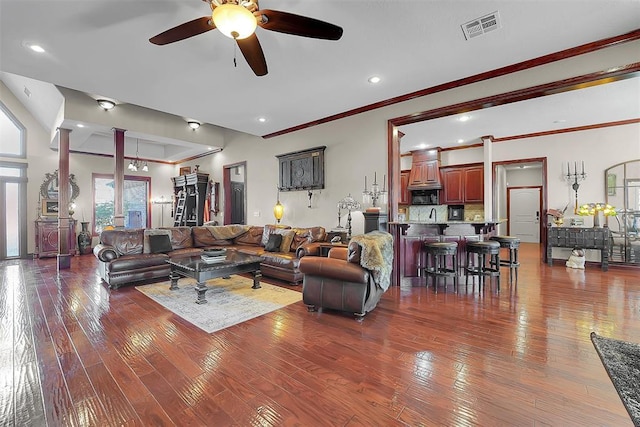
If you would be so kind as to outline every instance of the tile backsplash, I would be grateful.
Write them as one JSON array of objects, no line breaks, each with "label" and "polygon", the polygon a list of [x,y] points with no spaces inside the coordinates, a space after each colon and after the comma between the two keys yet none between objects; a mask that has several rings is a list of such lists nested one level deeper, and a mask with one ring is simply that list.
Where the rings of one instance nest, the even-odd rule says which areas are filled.
[{"label": "tile backsplash", "polygon": [[435,218],[429,218],[431,210],[435,208],[436,217],[439,222],[446,221],[448,216],[447,205],[413,205],[408,208],[409,217],[408,215],[408,221],[423,222],[436,222]]},{"label": "tile backsplash", "polygon": [[[407,221],[420,222],[436,222],[435,218],[428,218],[432,209],[435,209],[435,214],[436,212],[438,222],[444,222],[448,220],[448,205],[412,205],[407,208]],[[468,204],[464,206],[464,220],[469,221],[475,220],[474,219],[477,214],[483,221],[484,217],[484,204]]]},{"label": "tile backsplash", "polygon": [[484,220],[484,204],[468,204],[464,206],[464,218],[466,221],[470,221],[474,220],[476,215],[479,215],[480,220]]}]

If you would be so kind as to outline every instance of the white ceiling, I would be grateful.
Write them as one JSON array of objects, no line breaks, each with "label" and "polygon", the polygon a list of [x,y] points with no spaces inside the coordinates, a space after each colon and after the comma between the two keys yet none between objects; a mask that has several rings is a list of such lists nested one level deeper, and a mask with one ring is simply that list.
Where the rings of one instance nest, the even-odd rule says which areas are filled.
[{"label": "white ceiling", "polygon": [[580,89],[474,111],[469,113],[446,116],[399,127],[405,135],[401,140],[403,152],[419,149],[438,147],[444,148],[469,145],[481,143],[481,136],[491,136],[498,138],[564,129],[640,118],[640,75],[635,77]]},{"label": "white ceiling", "polygon": [[[234,42],[215,30],[167,46],[155,46],[147,39],[173,26],[209,14],[209,6],[200,0],[146,1],[124,0],[0,0],[0,70],[4,80],[9,73],[89,93],[255,135],[264,135],[394,97],[637,29],[640,22],[640,1],[587,0],[548,1],[358,0],[262,0],[260,7],[290,12],[331,22],[344,28],[344,35],[339,42],[311,39],[256,29],[269,66],[269,75],[256,78],[234,46]],[[491,131],[452,132],[448,127],[421,133],[437,135],[437,141],[470,140],[486,133],[496,136],[523,133],[521,129],[505,126],[517,120],[504,120],[505,114],[523,115],[522,111],[509,114],[508,106],[499,112],[500,120],[484,125]],[[498,10],[502,26],[498,30],[466,41],[459,25]],[[546,121],[561,120],[574,121],[565,111],[539,118]],[[24,46],[36,42],[47,51],[38,55]],[[368,76],[379,75],[382,81],[374,86],[366,81]],[[638,80],[630,80],[632,94],[638,94]],[[537,124],[528,120],[527,128],[537,132]],[[238,67],[233,66],[234,53],[238,55]],[[547,110],[535,105],[536,112]],[[636,109],[632,118],[640,117]],[[579,108],[589,103],[578,102]]]}]

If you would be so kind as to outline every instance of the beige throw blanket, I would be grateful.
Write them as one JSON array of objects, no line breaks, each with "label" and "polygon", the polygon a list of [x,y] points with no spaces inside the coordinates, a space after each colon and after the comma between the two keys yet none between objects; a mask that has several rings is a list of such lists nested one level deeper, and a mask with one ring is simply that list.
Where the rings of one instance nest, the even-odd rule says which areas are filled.
[{"label": "beige throw blanket", "polygon": [[212,235],[216,240],[229,240],[239,236],[247,232],[251,227],[247,225],[235,225],[213,226],[205,226],[206,228]]},{"label": "beige throw blanket", "polygon": [[373,231],[366,234],[354,236],[351,241],[358,243],[361,247],[361,258],[360,262],[361,266],[371,271],[375,284],[385,291],[389,288],[391,281],[391,276],[393,260],[393,238],[391,234],[381,231]]}]

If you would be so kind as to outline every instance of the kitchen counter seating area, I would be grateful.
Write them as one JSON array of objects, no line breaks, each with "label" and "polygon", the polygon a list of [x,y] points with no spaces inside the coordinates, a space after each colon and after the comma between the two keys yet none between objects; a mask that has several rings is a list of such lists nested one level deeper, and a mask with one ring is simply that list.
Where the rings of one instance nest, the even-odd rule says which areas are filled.
[{"label": "kitchen counter seating area", "polygon": [[422,270],[426,265],[426,255],[424,249],[425,243],[436,242],[457,242],[457,258],[461,263],[465,258],[467,242],[485,241],[496,235],[496,226],[507,220],[477,220],[475,221],[445,221],[421,222],[413,221],[389,223],[389,229],[394,239],[394,250],[393,285],[399,285],[403,278],[414,278],[423,276]]}]

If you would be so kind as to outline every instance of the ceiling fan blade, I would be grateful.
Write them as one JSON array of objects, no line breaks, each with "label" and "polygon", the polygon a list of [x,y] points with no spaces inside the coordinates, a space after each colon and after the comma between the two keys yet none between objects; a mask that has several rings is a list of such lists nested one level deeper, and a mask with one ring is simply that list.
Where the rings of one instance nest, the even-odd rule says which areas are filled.
[{"label": "ceiling fan blade", "polygon": [[258,77],[266,75],[268,71],[265,57],[257,36],[254,34],[244,39],[236,39],[237,44],[250,67]]},{"label": "ceiling fan blade", "polygon": [[322,21],[316,19],[275,10],[261,10],[255,13],[262,15],[262,19],[258,18],[258,24],[264,29],[288,34],[306,37],[330,40],[338,40],[342,37],[343,30],[341,27]]},{"label": "ceiling fan blade", "polygon": [[157,45],[164,45],[192,37],[216,28],[211,20],[211,16],[205,16],[182,24],[165,31],[149,39],[150,42]]}]

